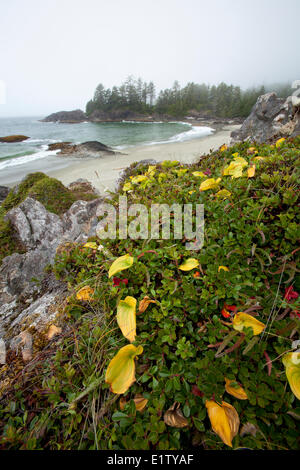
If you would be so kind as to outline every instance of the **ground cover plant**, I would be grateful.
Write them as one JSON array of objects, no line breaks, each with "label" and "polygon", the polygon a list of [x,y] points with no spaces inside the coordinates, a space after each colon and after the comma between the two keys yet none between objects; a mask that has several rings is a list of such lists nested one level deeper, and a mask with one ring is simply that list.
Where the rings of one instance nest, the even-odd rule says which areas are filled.
[{"label": "ground cover plant", "polygon": [[228,148],[224,146],[189,166],[172,161],[150,166],[131,166],[118,192],[108,201],[118,207],[119,194],[128,196],[128,203],[141,203],[149,207],[154,203],[203,203],[205,208],[205,237],[203,249],[191,253],[185,249],[186,240],[144,240],[120,239],[101,241],[96,238],[83,245],[68,244],[60,248],[53,270],[58,279],[68,283],[70,294],[56,324],[63,326],[63,331],[41,345],[36,339],[34,360],[24,366],[11,352],[2,371],[2,396],[0,404],[1,449],[184,449],[194,447],[202,449],[235,449],[240,448],[278,450],[299,449],[300,389],[299,314],[299,217],[298,194],[300,137],[258,145],[245,142]]}]

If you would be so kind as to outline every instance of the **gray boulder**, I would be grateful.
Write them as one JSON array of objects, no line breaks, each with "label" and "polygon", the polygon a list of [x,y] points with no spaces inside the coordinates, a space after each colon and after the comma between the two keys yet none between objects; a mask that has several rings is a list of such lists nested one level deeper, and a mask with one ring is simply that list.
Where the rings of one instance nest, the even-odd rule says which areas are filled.
[{"label": "gray boulder", "polygon": [[27,252],[22,254],[15,253],[5,258],[0,267],[0,337],[10,338],[19,333],[26,319],[26,325],[43,325],[55,317],[55,311],[56,299],[64,300],[67,290],[65,285],[54,280],[49,281],[49,275],[45,273],[45,267],[53,262],[59,245],[69,242],[83,243],[90,237],[96,235],[96,229],[98,221],[97,210],[102,203],[101,198],[90,201],[76,201],[65,214],[61,217],[47,211],[41,203],[31,198],[27,198],[24,202],[7,213],[6,217],[11,223],[14,229],[16,237],[21,241]]},{"label": "gray boulder", "polygon": [[295,131],[299,126],[299,119],[291,102],[289,99],[278,98],[275,92],[262,95],[258,98],[256,103],[247,119],[243,123],[240,129],[232,132],[231,137],[233,142],[237,142],[247,140],[254,141],[261,143],[267,140],[277,137],[286,137],[294,135]]},{"label": "gray boulder", "polygon": [[32,198],[29,197],[17,207],[10,210],[5,217],[5,219],[10,221],[21,243],[28,249],[34,249],[42,247],[47,247],[48,250],[53,244],[56,245],[57,240],[61,239],[64,231],[63,224],[59,216],[48,211],[46,209],[40,202]]}]

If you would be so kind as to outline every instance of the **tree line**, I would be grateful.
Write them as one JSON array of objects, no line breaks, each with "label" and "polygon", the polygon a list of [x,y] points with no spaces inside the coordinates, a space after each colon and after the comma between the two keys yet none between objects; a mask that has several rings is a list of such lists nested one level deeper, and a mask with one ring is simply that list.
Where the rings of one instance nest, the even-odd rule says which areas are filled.
[{"label": "tree line", "polygon": [[86,104],[86,112],[89,116],[95,111],[106,112],[126,110],[142,114],[151,114],[155,113],[180,118],[186,116],[188,112],[193,110],[208,115],[227,118],[242,117],[248,116],[258,97],[268,91],[276,91],[279,96],[285,98],[291,94],[292,90],[288,84],[277,84],[266,86],[253,87],[243,90],[238,86],[228,85],[223,82],[218,85],[197,84],[192,81],[182,88],[176,80],[171,88],[162,90],[157,95],[155,86],[152,81],[148,82],[129,76],[121,86],[106,89],[101,83],[97,86],[93,98]]}]

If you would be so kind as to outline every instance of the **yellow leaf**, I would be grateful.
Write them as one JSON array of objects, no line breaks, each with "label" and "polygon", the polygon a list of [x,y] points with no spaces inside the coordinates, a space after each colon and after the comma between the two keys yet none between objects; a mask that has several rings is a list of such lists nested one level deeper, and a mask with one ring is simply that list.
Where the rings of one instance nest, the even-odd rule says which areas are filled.
[{"label": "yellow leaf", "polygon": [[98,247],[97,243],[93,242],[89,242],[84,245],[83,246],[84,248],[88,248],[96,250],[98,249]]},{"label": "yellow leaf", "polygon": [[242,166],[243,167],[249,166],[248,165],[248,163],[243,157],[235,156],[234,160],[237,164]]},{"label": "yellow leaf", "polygon": [[125,338],[127,338],[131,342],[135,341],[136,331],[136,304],[137,302],[135,298],[130,296],[126,296],[125,300],[120,300],[117,307],[117,322]]},{"label": "yellow leaf", "polygon": [[264,161],[265,159],[265,158],[261,156],[257,156],[253,158],[253,161]]},{"label": "yellow leaf", "polygon": [[134,177],[131,180],[132,183],[137,184],[143,181],[147,180],[147,176],[145,175],[138,175]]},{"label": "yellow leaf", "polygon": [[243,176],[243,167],[242,165],[234,161],[230,163],[228,167],[226,167],[223,171],[223,176],[232,176],[232,178],[238,178]]},{"label": "yellow leaf", "polygon": [[192,173],[193,176],[198,177],[205,177],[206,175],[201,171],[196,171]]},{"label": "yellow leaf", "polygon": [[105,377],[105,382],[110,384],[110,388],[112,392],[118,394],[122,394],[126,392],[129,388],[135,381],[135,357],[143,352],[142,346],[135,347],[134,345],[130,344],[122,347],[110,362],[107,369]]},{"label": "yellow leaf", "polygon": [[164,416],[164,422],[169,426],[177,428],[181,428],[185,427],[189,424],[187,420],[183,415],[180,409],[180,404],[175,402],[165,413]]},{"label": "yellow leaf", "polygon": [[231,155],[235,158],[239,156],[239,154],[240,153],[236,152]]},{"label": "yellow leaf", "polygon": [[228,145],[224,144],[220,147],[220,152],[225,152],[223,151],[227,150],[227,146]]},{"label": "yellow leaf", "polygon": [[[148,399],[147,399],[142,396],[143,395],[137,394],[133,399],[137,411],[142,412],[145,408],[148,402]],[[127,402],[126,398],[125,397],[121,397],[120,402],[120,407],[121,411],[123,411]]]},{"label": "yellow leaf", "polygon": [[227,198],[231,196],[231,192],[225,189],[219,191],[214,195],[218,198],[226,199]]},{"label": "yellow leaf", "polygon": [[180,176],[179,177],[184,175],[188,170],[186,169],[180,169],[176,170],[176,169],[172,171],[178,175],[176,176]]},{"label": "yellow leaf", "polygon": [[169,176],[165,173],[161,172],[160,174],[159,172],[158,179],[160,181],[167,178]]},{"label": "yellow leaf", "polygon": [[237,383],[233,380],[227,379],[225,376],[225,390],[231,395],[239,399],[244,400],[248,399],[248,397],[244,389],[240,386],[235,386],[237,387],[232,386],[233,383]]},{"label": "yellow leaf", "polygon": [[52,324],[49,328],[47,334],[47,339],[49,340],[51,339],[58,334],[59,334],[63,331],[62,330],[60,327],[56,327],[56,326]]},{"label": "yellow leaf", "polygon": [[221,406],[214,401],[210,400],[205,403],[213,430],[222,440],[228,446],[232,447],[232,440],[238,432],[240,422],[238,414],[233,406],[223,401]]},{"label": "yellow leaf", "polygon": [[91,297],[94,293],[94,289],[89,286],[86,286],[82,288],[77,292],[76,297],[78,300],[89,301],[91,300]]},{"label": "yellow leaf", "polygon": [[124,192],[126,192],[133,189],[133,187],[131,183],[132,182],[126,182],[123,186],[123,188],[122,188]]},{"label": "yellow leaf", "polygon": [[242,332],[245,327],[252,327],[253,331],[253,335],[258,335],[264,330],[265,326],[265,324],[261,322],[252,316],[243,312],[239,312],[237,313],[236,313],[233,319],[233,328],[238,331]]},{"label": "yellow leaf", "polygon": [[116,259],[112,264],[109,270],[109,278],[119,272],[123,270],[127,269],[131,267],[133,263],[133,257],[132,257],[128,254],[126,254]]},{"label": "yellow leaf", "polygon": [[255,168],[256,168],[254,164],[253,167],[252,165],[249,169],[248,167],[247,174],[248,178],[250,178],[254,177],[255,173]]},{"label": "yellow leaf", "polygon": [[285,367],[286,374],[291,390],[298,400],[300,400],[300,352],[291,352],[284,355],[282,360]]},{"label": "yellow leaf", "polygon": [[218,268],[218,272],[220,272],[222,270],[227,271],[228,273],[229,269],[229,268],[225,266],[219,266]]},{"label": "yellow leaf", "polygon": [[189,193],[190,195],[196,192],[194,191],[196,190],[193,190],[189,191]]},{"label": "yellow leaf", "polygon": [[277,148],[280,147],[285,140],[285,138],[281,138],[275,142],[277,143],[275,144]]},{"label": "yellow leaf", "polygon": [[226,176],[230,175],[233,178],[238,178],[243,176],[243,168],[247,166],[248,166],[248,162],[242,157],[241,156],[240,158],[238,153],[234,153],[233,156],[234,156],[234,160],[230,163],[228,167],[226,167],[223,171],[223,175]]},{"label": "yellow leaf", "polygon": [[150,176],[150,177],[154,176],[154,175],[156,171],[156,165],[149,165],[148,168],[147,172],[146,170],[146,175]]},{"label": "yellow leaf", "polygon": [[146,296],[140,301],[139,306],[139,314],[143,313],[148,307],[150,303],[156,303],[156,301],[155,300],[151,300],[148,296]]},{"label": "yellow leaf", "polygon": [[180,270],[185,271],[189,271],[199,266],[199,261],[193,258],[188,258],[190,259],[185,260],[179,267]]},{"label": "yellow leaf", "polygon": [[213,177],[202,182],[199,189],[201,190],[199,191],[205,191],[207,190],[216,188],[221,180],[221,178],[217,178],[216,181]]}]

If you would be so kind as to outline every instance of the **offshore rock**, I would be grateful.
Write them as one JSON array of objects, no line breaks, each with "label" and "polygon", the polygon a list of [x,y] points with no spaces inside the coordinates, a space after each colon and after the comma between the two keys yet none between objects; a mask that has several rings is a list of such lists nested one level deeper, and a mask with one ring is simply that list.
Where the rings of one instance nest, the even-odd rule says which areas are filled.
[{"label": "offshore rock", "polygon": [[0,137],[0,142],[5,143],[15,143],[24,141],[30,138],[30,137],[22,135],[9,135],[11,136]]}]

